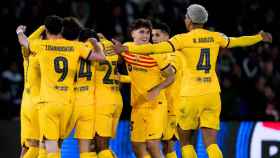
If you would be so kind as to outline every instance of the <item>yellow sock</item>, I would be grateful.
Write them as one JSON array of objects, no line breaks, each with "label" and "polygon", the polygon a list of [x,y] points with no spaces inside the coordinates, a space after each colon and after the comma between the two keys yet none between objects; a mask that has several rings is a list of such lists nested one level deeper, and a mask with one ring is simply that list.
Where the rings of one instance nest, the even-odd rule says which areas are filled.
[{"label": "yellow sock", "polygon": [[80,158],[97,158],[97,156],[95,152],[82,152],[84,153],[80,153]]},{"label": "yellow sock", "polygon": [[144,158],[151,158],[151,156],[149,155],[145,155]]},{"label": "yellow sock", "polygon": [[39,153],[38,158],[47,158],[47,156],[46,149],[42,148],[39,148]]},{"label": "yellow sock", "polygon": [[102,150],[102,151],[98,153],[98,158],[114,158],[114,156],[112,152],[110,151],[112,150],[107,149],[109,150]]},{"label": "yellow sock", "polygon": [[49,153],[47,154],[47,158],[61,158],[60,153],[60,152],[56,153]]},{"label": "yellow sock", "polygon": [[177,158],[176,152],[174,151],[170,153],[167,153],[166,158]]},{"label": "yellow sock", "polygon": [[37,158],[38,156],[39,148],[37,147],[29,147],[27,151],[24,155],[23,158]]},{"label": "yellow sock", "polygon": [[210,144],[212,145],[208,146],[207,150],[208,156],[210,158],[223,158],[222,152],[221,151],[217,144]]},{"label": "yellow sock", "polygon": [[197,155],[193,146],[191,145],[185,145],[187,146],[183,146],[182,149],[182,158],[197,158]]}]

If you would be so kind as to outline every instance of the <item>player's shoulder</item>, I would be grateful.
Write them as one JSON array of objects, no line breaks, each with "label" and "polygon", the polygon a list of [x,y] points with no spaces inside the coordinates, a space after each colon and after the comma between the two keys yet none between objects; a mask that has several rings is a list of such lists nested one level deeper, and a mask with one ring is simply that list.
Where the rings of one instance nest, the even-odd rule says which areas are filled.
[{"label": "player's shoulder", "polygon": [[215,37],[218,38],[228,38],[225,34],[221,32],[213,31],[209,30],[209,34],[210,34]]},{"label": "player's shoulder", "polygon": [[33,44],[39,44],[47,42],[45,41],[47,40],[37,39],[33,39],[28,41],[30,42],[28,43]]},{"label": "player's shoulder", "polygon": [[185,38],[191,35],[189,34],[191,33],[179,33],[181,34],[177,34],[172,37],[173,38]]}]

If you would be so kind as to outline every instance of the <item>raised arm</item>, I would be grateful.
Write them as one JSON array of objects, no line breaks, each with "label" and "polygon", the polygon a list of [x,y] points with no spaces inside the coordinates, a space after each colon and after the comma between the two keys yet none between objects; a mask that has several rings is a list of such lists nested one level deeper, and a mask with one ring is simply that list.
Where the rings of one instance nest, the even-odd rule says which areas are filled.
[{"label": "raised arm", "polygon": [[28,37],[29,42],[31,40],[38,39],[42,36],[41,35],[45,29],[45,26],[43,25],[41,26],[38,28],[36,29],[38,30],[36,30],[29,36]]},{"label": "raised arm", "polygon": [[255,44],[261,41],[268,42],[272,42],[272,38],[271,34],[266,32],[260,31],[260,33],[256,35],[250,36],[233,37],[231,37],[229,38],[229,42],[227,47],[230,48],[237,47],[241,47],[250,46]]},{"label": "raised arm", "polygon": [[92,44],[93,48],[93,49],[90,54],[88,58],[88,60],[89,60],[93,61],[91,60],[101,61],[106,60],[104,53],[100,44],[95,38],[89,38],[88,41]]},{"label": "raised arm", "polygon": [[28,39],[26,35],[24,33],[26,29],[26,26],[22,25],[21,25],[17,27],[16,31],[18,38],[18,42],[19,40],[20,45],[26,49],[28,49]]}]

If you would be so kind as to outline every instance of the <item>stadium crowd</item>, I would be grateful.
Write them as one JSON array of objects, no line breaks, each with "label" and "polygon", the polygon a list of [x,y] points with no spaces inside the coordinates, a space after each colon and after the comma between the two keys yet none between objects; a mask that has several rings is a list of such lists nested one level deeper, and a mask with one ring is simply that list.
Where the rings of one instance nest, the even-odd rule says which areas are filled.
[{"label": "stadium crowd", "polygon": [[[221,117],[225,120],[280,120],[280,65],[279,42],[280,32],[276,29],[280,27],[280,14],[274,1],[267,3],[263,0],[252,0],[218,1],[212,2],[208,1],[176,0],[111,0],[97,1],[75,0],[16,0],[14,10],[7,7],[1,8],[0,15],[2,20],[11,18],[15,18],[15,24],[13,30],[20,24],[28,25],[27,34],[35,30],[43,21],[46,15],[55,14],[63,17],[71,15],[77,17],[85,26],[95,28],[98,32],[102,32],[107,37],[112,38],[116,38],[122,41],[128,41],[127,27],[133,20],[140,17],[142,18],[159,19],[167,23],[171,28],[173,34],[185,31],[183,20],[186,6],[191,3],[200,3],[207,7],[209,11],[211,19],[206,26],[210,28],[224,33],[229,36],[237,36],[256,33],[261,29],[271,32],[274,37],[273,44],[259,44],[253,47],[248,48],[222,49],[220,52],[218,71],[222,90],[222,110]],[[0,119],[16,119],[19,115],[20,101],[23,88],[22,61],[20,53],[20,48],[16,39],[16,36],[6,35],[9,40],[5,40],[1,39],[0,58]],[[124,106],[129,106],[128,86],[123,87]],[[11,29],[7,26],[0,26],[7,30]],[[123,118],[129,119],[127,114]],[[123,113],[128,114],[131,112],[124,112]]]}]

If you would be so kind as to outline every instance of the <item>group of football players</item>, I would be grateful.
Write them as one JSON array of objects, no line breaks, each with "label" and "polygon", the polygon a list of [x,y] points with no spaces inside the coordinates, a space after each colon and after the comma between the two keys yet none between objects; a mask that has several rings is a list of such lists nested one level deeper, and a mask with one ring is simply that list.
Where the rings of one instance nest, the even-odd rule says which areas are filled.
[{"label": "group of football players", "polygon": [[[218,32],[214,32],[203,28],[208,19],[208,12],[203,6],[196,4],[188,6],[184,24],[189,32],[176,35],[170,39],[170,29],[165,23],[157,22],[152,25],[150,21],[145,19],[137,19],[128,28],[132,41],[123,44],[116,40],[110,41],[100,33],[96,33],[93,29],[84,28],[77,19],[70,17],[62,18],[54,15],[46,17],[44,24],[28,37],[24,34],[26,27],[21,25],[16,30],[22,49],[25,82],[21,110],[21,130],[22,158],[61,158],[60,147],[61,143],[75,128],[75,137],[79,141],[80,158],[110,158],[117,157],[109,146],[109,140],[115,137],[120,115],[122,111],[122,99],[119,89],[120,83],[131,83],[131,140],[134,152],[137,158],[177,158],[176,153],[173,148],[174,140],[179,139],[183,158],[198,158],[191,140],[192,132],[198,128],[202,129],[203,139],[209,158],[223,158],[222,153],[216,142],[216,138],[219,128],[221,107],[219,82],[215,71],[219,47],[228,48],[253,45],[261,41],[272,42],[272,36],[268,33],[261,31],[256,35],[233,38]],[[124,61],[129,75],[123,75],[118,72],[117,66],[120,61]],[[161,140],[163,144],[163,150],[161,150]]]}]

